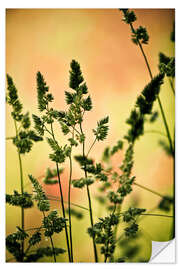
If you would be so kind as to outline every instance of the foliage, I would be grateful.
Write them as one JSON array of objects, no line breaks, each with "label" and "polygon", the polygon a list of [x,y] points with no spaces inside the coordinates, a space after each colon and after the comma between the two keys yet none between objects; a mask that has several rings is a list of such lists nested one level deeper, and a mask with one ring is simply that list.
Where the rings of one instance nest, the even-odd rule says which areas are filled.
[{"label": "foliage", "polygon": [[19,194],[18,191],[14,190],[14,194],[12,195],[6,194],[6,203],[7,203],[14,206],[19,206],[25,208],[29,208],[33,207],[33,204],[32,195],[28,194],[30,193],[24,192],[23,194]]},{"label": "foliage", "polygon": [[57,211],[53,210],[55,211],[51,211],[49,215],[48,213],[48,216],[44,217],[43,221],[43,225],[45,229],[44,234],[45,236],[49,236],[49,237],[53,235],[54,233],[58,233],[62,231],[65,226],[66,222],[66,220],[64,218],[60,217],[58,217],[58,215]]},{"label": "foliage", "polygon": [[35,178],[31,175],[29,175],[29,178],[33,186],[34,190],[34,198],[37,202],[37,206],[39,210],[43,212],[45,211],[49,211],[50,207],[49,201],[46,196],[42,188],[42,187]]},{"label": "foliage", "polygon": [[160,52],[159,55],[159,68],[160,72],[164,73],[167,77],[171,77],[174,78],[175,76],[175,57],[167,57],[164,53]]},{"label": "foliage", "polygon": [[[107,138],[109,129],[109,115],[96,122],[97,126],[91,131],[94,138],[92,145],[86,150],[87,137],[83,129],[83,124],[85,120],[85,114],[93,109],[93,104],[78,61],[72,60],[70,64],[69,90],[65,90],[65,100],[67,107],[65,111],[55,109],[52,104],[54,97],[50,92],[43,75],[38,71],[37,76],[37,99],[39,115],[33,114],[34,130],[31,129],[31,120],[28,112],[23,114],[23,107],[19,99],[17,90],[11,77],[7,75],[8,92],[6,101],[12,108],[11,115],[15,124],[16,136],[12,137],[13,144],[17,147],[20,165],[21,193],[15,190],[13,195],[6,194],[6,202],[11,205],[21,207],[21,227],[17,226],[17,231],[6,236],[6,246],[17,262],[35,262],[45,257],[53,257],[56,263],[56,256],[63,254],[67,251],[69,262],[74,262],[73,251],[73,227],[71,215],[80,220],[85,215],[73,207],[85,207],[71,203],[71,187],[80,189],[86,188],[88,203],[88,212],[90,219],[90,225],[87,230],[88,235],[92,238],[95,262],[99,262],[97,245],[100,245],[100,252],[104,257],[104,262],[126,262],[138,252],[139,246],[129,247],[127,243],[132,239],[138,238],[140,225],[138,223],[139,216],[144,215],[145,209],[131,206],[127,209],[122,208],[125,198],[130,195],[136,182],[136,178],[133,173],[135,143],[144,133],[145,122],[154,123],[160,113],[153,110],[154,103],[158,100],[161,86],[164,82],[165,75],[171,80],[175,77],[175,58],[159,53],[159,74],[152,78],[138,96],[126,122],[129,128],[123,139],[118,139],[114,145],[106,146],[103,153],[101,162],[97,161],[89,156],[92,149],[97,142],[103,141]],[[45,174],[42,178],[43,184],[48,185],[58,184],[60,193],[60,215],[57,210],[51,209],[51,204],[41,184],[33,175],[28,175],[33,188],[33,194],[23,191],[21,155],[30,152],[34,143],[42,140],[45,138],[51,150],[49,158],[56,165],[55,169],[47,168]],[[132,34],[132,41],[143,50],[143,45],[148,44],[149,35],[145,27],[141,26],[134,28],[133,24],[137,19],[136,14],[128,9],[120,9],[123,14],[123,21],[130,26]],[[43,217],[39,228],[35,228],[33,234],[24,229],[24,209],[33,207],[35,202]],[[96,182],[99,192],[94,196],[100,204],[106,209],[105,217],[98,217],[98,222],[94,222],[91,187]],[[69,160],[69,175],[67,208],[65,208],[64,194],[61,186],[63,179],[63,169],[58,166]],[[162,199],[156,207],[168,213],[174,203],[174,197],[160,195]],[[65,233],[66,249],[55,247],[53,241],[53,237],[60,233]],[[80,165],[83,175],[77,179],[73,179],[73,158]],[[112,164],[113,155],[119,159],[120,151],[123,157],[122,161],[116,169]],[[171,147],[165,141],[159,140],[167,154],[172,155]],[[124,240],[119,242],[117,234],[118,228],[123,223],[123,234]],[[56,139],[56,133],[60,130],[67,143],[63,145],[61,141]],[[124,242],[124,253],[116,255],[116,248]],[[49,237],[50,246],[42,246],[43,237]],[[73,154],[74,148],[79,146],[83,151],[79,153]],[[58,124],[60,129],[54,129],[54,124]],[[170,39],[175,40],[173,31]],[[27,241],[27,245],[23,244]],[[149,189],[150,192],[155,192]]]},{"label": "foliage", "polygon": [[[24,154],[30,152],[31,149],[34,142],[42,141],[42,137],[37,135],[33,130],[30,130],[31,123],[30,119],[29,114],[28,112],[24,114],[22,112],[23,107],[20,101],[18,96],[18,92],[11,77],[7,75],[8,92],[6,98],[7,103],[11,106],[12,110],[11,114],[13,119],[14,119],[16,130],[16,136],[14,136],[12,140],[14,144],[17,148],[20,154]],[[16,122],[19,122],[20,126],[19,132],[17,132],[17,126]]]}]

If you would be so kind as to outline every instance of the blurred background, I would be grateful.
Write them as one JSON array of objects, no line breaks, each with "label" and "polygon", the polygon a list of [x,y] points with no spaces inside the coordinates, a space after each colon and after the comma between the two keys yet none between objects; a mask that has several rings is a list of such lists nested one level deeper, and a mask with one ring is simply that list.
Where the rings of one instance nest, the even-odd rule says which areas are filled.
[{"label": "blurred background", "polygon": [[[7,9],[6,14],[6,71],[13,79],[18,90],[20,99],[24,106],[24,111],[37,114],[36,72],[41,71],[55,99],[53,104],[54,108],[61,110],[65,109],[64,91],[69,89],[69,66],[72,58],[79,62],[93,102],[93,110],[87,114],[84,129],[87,139],[87,148],[94,141],[92,130],[96,125],[96,121],[109,114],[110,122],[110,128],[108,138],[103,142],[97,143],[91,152],[91,157],[96,158],[96,162],[100,161],[104,147],[114,145],[118,139],[122,139],[128,128],[125,122],[128,117],[137,97],[150,80],[144,60],[138,47],[132,43],[129,26],[122,21],[122,13],[117,9]],[[167,156],[158,144],[162,136],[148,131],[153,130],[165,132],[161,117],[152,125],[145,125],[145,135],[136,143],[135,148],[133,175],[135,175],[137,182],[150,188],[162,194],[172,195],[173,189],[173,161],[171,157]],[[134,24],[135,27],[141,25],[146,27],[150,37],[149,44],[143,46],[154,76],[158,73],[158,55],[160,51],[169,56],[174,56],[174,45],[170,40],[170,34],[172,30],[175,13],[173,9],[136,9],[137,20]],[[172,219],[168,218],[148,216],[139,221],[140,235],[134,245],[136,250],[133,260],[147,260],[151,253],[151,240],[158,241],[168,241],[171,237]],[[32,192],[27,175],[31,174],[37,177],[44,174],[47,167],[54,168],[54,164],[48,160],[48,155],[51,151],[47,143],[43,141],[35,145],[30,153],[23,157],[24,178],[27,191]],[[81,210],[83,217],[80,221],[73,217],[73,226],[74,256],[77,262],[89,262],[93,260],[92,240],[88,236],[86,231],[90,224],[86,211]],[[9,195],[15,190],[20,190],[18,158],[15,146],[8,140],[6,144],[6,191]],[[129,205],[146,208],[148,210],[155,208],[160,201],[159,197],[138,187],[134,186],[134,191],[125,201],[122,209],[126,209]],[[164,79],[166,83],[162,86],[160,96],[172,136],[174,127],[174,98],[168,80]],[[8,234],[15,231],[15,227],[20,224],[20,209],[6,205],[6,233]],[[25,211],[25,228],[38,227],[41,221],[41,215],[36,208]],[[91,189],[93,200],[94,219],[105,215],[105,209],[96,201],[97,191],[97,185],[93,185]],[[85,190],[72,189],[72,201],[85,206],[89,206]],[[14,136],[15,132],[8,105],[6,111],[6,136]],[[69,165],[65,163],[62,177],[64,197],[67,196]],[[115,155],[112,162],[114,166],[121,166],[124,150]],[[57,186],[49,187],[44,187],[47,193],[56,196],[60,194]],[[54,241],[56,245],[65,248],[64,236],[62,232]],[[83,176],[76,162],[74,163],[73,172],[73,179]],[[63,145],[66,140],[61,132],[60,127],[56,127],[56,134]],[[59,202],[52,201],[52,208],[60,208]],[[58,261],[67,261],[66,255],[60,255]],[[77,148],[73,154],[81,153],[81,149]],[[166,213],[156,209],[152,213]],[[118,251],[121,256],[124,250],[119,247]],[[153,110],[159,110],[156,103]],[[8,253],[7,259],[11,257]]]}]

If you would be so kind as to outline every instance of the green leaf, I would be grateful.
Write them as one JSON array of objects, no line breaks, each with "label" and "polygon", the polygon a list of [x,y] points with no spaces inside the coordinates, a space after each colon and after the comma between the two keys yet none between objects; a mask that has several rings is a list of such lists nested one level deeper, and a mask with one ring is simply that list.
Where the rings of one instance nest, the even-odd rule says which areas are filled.
[{"label": "green leaf", "polygon": [[50,257],[54,255],[54,251],[56,256],[57,255],[62,254],[66,252],[67,251],[61,248],[56,248],[56,247],[53,249],[49,247],[45,247],[37,249],[36,253],[42,256],[40,257],[45,256]]},{"label": "green leaf", "polygon": [[173,203],[173,198],[168,196],[164,196],[166,197],[162,198],[158,206],[158,208],[164,211],[169,212],[171,208],[171,206]]},{"label": "green leaf", "polygon": [[15,234],[16,235],[16,239],[19,240],[25,240],[29,235],[22,229],[18,226],[16,226],[17,230]]},{"label": "green leaf", "polygon": [[19,121],[21,121],[23,117],[22,110],[23,107],[20,101],[19,101],[17,89],[16,88],[11,77],[7,74],[8,93],[7,94],[6,100],[8,104],[12,106],[13,112],[12,110],[11,114],[14,120]]},{"label": "green leaf", "polygon": [[74,159],[82,166],[90,165],[93,164],[93,160],[86,157],[86,156],[81,155],[78,155],[74,156]]},{"label": "green leaf", "polygon": [[65,124],[61,122],[60,121],[61,129],[64,135],[67,135],[70,131],[69,127]]},{"label": "green leaf", "polygon": [[[22,138],[21,136],[23,133],[22,133],[18,135],[20,135],[20,136],[17,136],[13,138],[13,144],[17,146],[15,147],[17,147],[20,154],[24,154],[30,152],[30,151],[32,147],[33,143],[30,139],[26,137],[27,138]],[[27,136],[28,136],[27,132],[26,135]],[[25,134],[25,131],[24,133]]]},{"label": "green leaf", "polygon": [[171,59],[170,57],[167,57],[164,53],[160,52],[159,55],[159,64],[163,64],[167,65]]},{"label": "green leaf", "polygon": [[50,207],[49,201],[46,196],[43,190],[41,185],[39,183],[32,175],[28,175],[29,178],[33,186],[35,195],[34,198],[38,203],[37,204],[38,207],[40,211],[49,211]]},{"label": "green leaf", "polygon": [[109,146],[105,148],[102,156],[102,161],[106,162],[107,164],[110,160],[110,147]]},{"label": "green leaf", "polygon": [[132,11],[127,10],[129,9],[119,9],[123,12],[124,16],[123,21],[128,24],[130,24],[137,20],[135,13]]},{"label": "green leaf", "polygon": [[123,230],[125,230],[125,236],[130,237],[134,237],[138,231],[138,224],[134,223],[133,223],[128,227],[127,227]]},{"label": "green leaf", "polygon": [[57,212],[56,210],[49,212],[48,216],[44,217],[43,221],[43,225],[45,229],[44,234],[44,235],[49,237],[53,235],[55,233],[60,233],[65,227],[66,223],[66,219],[62,217],[59,217]]},{"label": "green leaf", "polygon": [[111,151],[111,155],[113,155],[123,148],[123,141],[119,140],[118,140],[116,145],[114,146],[113,147]]},{"label": "green leaf", "polygon": [[32,246],[33,246],[41,241],[41,233],[39,232],[35,232],[31,237],[29,240],[29,244]]},{"label": "green leaf", "polygon": [[79,88],[79,89],[82,93],[83,94],[87,94],[88,93],[88,89],[86,83],[84,83],[80,85]]},{"label": "green leaf", "polygon": [[146,209],[138,208],[136,208],[130,207],[128,210],[123,213],[123,221],[126,222],[134,221],[135,217],[136,217],[140,215],[146,211]]},{"label": "green leaf", "polygon": [[148,44],[149,38],[149,36],[145,27],[139,26],[138,28],[134,30],[132,35],[132,39],[135,44],[137,44],[137,41],[141,42],[143,44]]},{"label": "green leaf", "polygon": [[50,138],[46,138],[48,143],[52,149],[52,150],[56,151],[59,150],[59,145],[58,144],[54,139]]},{"label": "green leaf", "polygon": [[73,90],[77,90],[79,86],[84,80],[84,78],[83,78],[79,63],[77,61],[73,60],[72,61],[70,65],[71,68],[70,73],[70,80],[69,84],[70,88],[75,89]]},{"label": "green leaf", "polygon": [[78,146],[78,145],[77,141],[72,138],[69,138],[68,141],[70,142],[71,146]]},{"label": "green leaf", "polygon": [[108,116],[104,118],[99,121],[98,125],[104,125],[108,123],[109,121],[109,116]]},{"label": "green leaf", "polygon": [[108,194],[108,197],[110,201],[111,202],[115,204],[122,204],[124,198],[119,194],[112,191],[111,190]]},{"label": "green leaf", "polygon": [[39,136],[32,130],[31,129],[28,133],[28,135],[29,139],[34,141],[35,142],[42,141],[43,139],[43,137]]},{"label": "green leaf", "polygon": [[65,91],[65,95],[66,103],[68,104],[72,104],[74,100],[75,94],[71,93],[67,91]]},{"label": "green leaf", "polygon": [[32,113],[32,117],[35,125],[34,127],[41,137],[42,136],[44,135],[44,124],[42,120],[37,116],[33,114]]},{"label": "green leaf", "polygon": [[16,191],[15,190],[13,195],[6,194],[6,203],[7,203],[11,205],[18,206],[25,208],[31,208],[33,206],[32,195],[31,195],[26,192],[25,192],[22,194],[20,194]]},{"label": "green leaf", "polygon": [[94,179],[92,177],[88,177],[86,178],[81,178],[76,180],[72,180],[72,183],[73,187],[77,188],[81,188],[85,186],[85,185],[89,185],[88,186],[94,183]]},{"label": "green leaf", "polygon": [[22,125],[24,129],[28,129],[29,128],[31,124],[29,116],[29,115],[28,111],[27,113],[23,115],[21,122]]},{"label": "green leaf", "polygon": [[86,111],[90,111],[92,108],[92,101],[90,96],[89,96],[85,99],[83,99],[82,108]]},{"label": "green leaf", "polygon": [[96,137],[97,140],[99,141],[103,141],[107,136],[109,127],[105,124],[107,124],[109,120],[109,117],[108,116],[104,118],[98,122],[97,123],[97,128],[92,130],[94,131],[93,132]]},{"label": "green leaf", "polygon": [[18,234],[14,233],[9,235],[6,237],[6,247],[9,252],[16,258],[16,260],[20,262],[22,259],[21,244],[18,242],[17,235]]},{"label": "green leaf", "polygon": [[53,154],[49,154],[49,158],[53,161],[59,163],[63,163],[65,160],[65,154],[61,147],[59,147],[59,149],[55,151],[54,152]]},{"label": "green leaf", "polygon": [[81,178],[77,180],[72,180],[72,183],[73,187],[78,188],[83,188],[85,186],[85,182],[84,178]]},{"label": "green leaf", "polygon": [[141,94],[138,98],[136,102],[136,104],[139,108],[142,115],[149,114],[152,112],[152,109],[154,101],[156,100],[158,96],[160,91],[160,87],[163,83],[164,74],[162,73],[160,73],[150,81],[150,83],[146,85]]},{"label": "green leaf", "polygon": [[126,123],[130,125],[130,130],[129,128],[128,133],[124,138],[128,140],[128,142],[130,142],[134,143],[134,141],[140,137],[140,136],[144,134],[144,117],[140,112],[135,109],[133,111],[132,109],[130,116],[126,121]]},{"label": "green leaf", "polygon": [[46,95],[49,90],[49,87],[47,86],[45,81],[41,73],[39,72],[37,72],[37,85],[38,101],[38,108],[40,111],[41,112],[45,110],[47,106],[48,102],[48,97],[47,99]]}]

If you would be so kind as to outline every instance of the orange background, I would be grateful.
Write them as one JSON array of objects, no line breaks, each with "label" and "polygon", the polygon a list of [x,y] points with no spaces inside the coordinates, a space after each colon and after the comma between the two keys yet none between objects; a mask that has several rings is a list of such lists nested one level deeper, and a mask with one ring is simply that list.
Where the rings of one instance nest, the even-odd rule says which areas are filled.
[{"label": "orange background", "polygon": [[[50,87],[50,92],[55,96],[54,107],[60,110],[66,109],[63,92],[69,88],[69,64],[73,58],[80,63],[83,74],[93,101],[93,111],[88,113],[84,124],[87,140],[87,150],[93,139],[92,130],[96,125],[96,121],[109,114],[110,120],[110,130],[107,140],[96,144],[91,153],[96,160],[100,160],[103,149],[108,145],[113,145],[126,134],[128,126],[124,123],[128,117],[138,95],[150,79],[145,64],[144,60],[138,47],[131,42],[129,26],[122,21],[122,13],[116,9],[8,9],[6,15],[6,69],[8,74],[12,76],[19,92],[19,96],[24,106],[24,111],[37,114],[36,72],[40,71],[44,76],[47,83]],[[164,154],[163,150],[158,145],[159,135],[147,132],[137,143],[135,147],[135,162],[133,172],[138,182],[163,194],[172,195],[173,171],[172,159]],[[174,45],[169,39],[174,19],[174,10],[170,9],[135,9],[138,20],[134,23],[135,27],[141,25],[146,27],[150,37],[149,45],[143,46],[154,76],[158,73],[158,53],[162,51],[169,56],[174,56]],[[31,153],[23,156],[24,177],[27,190],[31,191],[27,175],[32,174],[37,177],[43,174],[47,166],[53,167],[53,163],[48,160],[49,148],[45,141],[35,145]],[[74,219],[73,236],[76,249],[75,254],[77,261],[91,261],[94,255],[88,250],[92,250],[92,243],[87,236],[86,229],[89,225],[89,218],[85,217],[81,222]],[[6,187],[7,193],[20,189],[18,162],[17,152],[13,144],[7,140],[6,161]],[[170,238],[171,220],[161,218],[149,217],[141,222],[145,232],[151,239],[159,241],[166,241]],[[166,78],[160,94],[172,136],[174,125],[174,98]],[[124,208],[132,202],[137,201],[139,207],[150,209],[159,202],[159,197],[135,187],[134,191],[125,204]],[[7,233],[14,231],[16,226],[20,221],[20,211],[14,207],[7,206]],[[36,210],[26,210],[25,226],[28,228],[32,226],[38,226],[40,221],[37,217],[41,214]],[[72,193],[72,201],[87,206],[87,197],[84,191],[75,189]],[[7,105],[6,122],[6,135],[11,137],[15,134],[13,122],[10,116],[10,109]],[[154,125],[145,125],[145,130],[157,130],[165,132],[161,117]],[[63,179],[63,186],[65,197],[68,183],[68,163],[66,163]],[[112,161],[114,165],[119,166],[124,154],[119,152]],[[75,162],[73,170],[73,178],[81,177],[81,172]],[[48,194],[58,195],[58,187],[49,188],[45,187]],[[97,202],[93,200],[94,215],[96,221],[99,210]],[[65,140],[58,126],[55,133],[63,144]],[[96,195],[97,187],[91,188],[92,194]],[[74,153],[78,153],[82,150],[78,148]],[[79,249],[78,243],[84,243]],[[158,109],[157,103],[153,109]],[[56,208],[59,204],[53,203]],[[60,261],[64,259],[62,254]]]}]

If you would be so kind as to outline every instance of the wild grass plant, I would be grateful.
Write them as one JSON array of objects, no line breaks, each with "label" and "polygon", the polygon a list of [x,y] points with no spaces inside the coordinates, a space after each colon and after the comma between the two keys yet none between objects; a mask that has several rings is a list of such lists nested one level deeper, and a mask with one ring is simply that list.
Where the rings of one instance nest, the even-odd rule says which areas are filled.
[{"label": "wild grass plant", "polygon": [[[175,138],[171,136],[167,119],[160,97],[160,92],[166,76],[168,78],[171,91],[175,94],[174,84],[175,72],[175,58],[167,56],[162,52],[159,53],[159,73],[154,76],[143,47],[148,44],[149,36],[145,27],[140,26],[135,28],[134,23],[137,19],[135,13],[128,9],[121,9],[123,20],[130,28],[132,40],[142,54],[150,79],[148,84],[139,93],[137,98],[126,122],[128,126],[127,132],[122,139],[118,138],[114,145],[106,146],[106,140],[109,130],[109,116],[105,115],[98,119],[96,125],[92,131],[92,144],[87,148],[88,139],[83,125],[88,119],[87,113],[94,109],[92,100],[79,63],[75,59],[70,62],[69,90],[64,92],[67,106],[66,110],[54,109],[53,102],[56,98],[52,94],[42,74],[38,71],[36,76],[38,114],[32,114],[33,128],[30,113],[23,113],[23,102],[21,102],[13,79],[7,74],[7,102],[11,107],[11,114],[15,129],[15,136],[5,138],[16,146],[19,163],[19,179],[17,179],[17,186],[20,182],[20,191],[14,190],[13,194],[6,194],[6,203],[21,209],[21,224],[16,225],[16,231],[6,236],[6,248],[11,255],[7,261],[28,262],[36,262],[45,260],[45,257],[51,257],[53,262],[63,261],[70,262],[77,262],[75,251],[78,247],[74,243],[73,237],[75,233],[72,216],[80,220],[85,215],[89,215],[89,226],[80,229],[87,232],[87,241],[91,241],[91,246],[94,257],[94,262],[131,262],[138,251],[138,245],[132,246],[132,242],[142,236],[138,219],[150,216],[157,218],[169,218],[175,220],[175,191],[172,196],[160,193],[139,183],[132,171],[135,162],[134,157],[135,143],[145,135],[144,128],[147,122],[153,124],[159,116],[162,120],[162,128],[165,133],[164,140],[160,139],[159,144],[165,150],[165,154],[170,155],[174,161],[175,155]],[[47,194],[43,188],[38,176],[31,174],[27,175],[32,186],[32,193],[27,192],[24,183],[24,176],[26,172],[22,165],[22,158],[32,150],[33,144],[41,141],[48,144],[51,152],[46,156],[54,165],[53,169],[48,167],[43,176],[43,185],[50,186],[56,186],[59,193],[58,197]],[[122,208],[125,198],[132,195],[134,185],[147,192],[151,192],[160,198],[157,208],[163,211],[163,214],[155,214],[142,207],[129,206],[126,210]],[[42,215],[38,228],[25,228],[25,213],[27,209],[37,207]],[[94,216],[92,186],[98,184],[96,199],[104,208],[106,215],[98,217],[98,221]],[[72,202],[72,188],[85,190],[87,198],[88,207]],[[68,201],[65,200],[62,186],[63,178],[63,165],[66,161],[68,165]],[[98,147],[99,142],[104,144],[101,163],[91,156],[91,149]],[[118,168],[113,167],[111,159],[121,151],[125,154]],[[81,174],[78,179],[73,179],[73,171],[75,164],[80,164]],[[65,145],[56,135],[60,132],[66,139]],[[58,200],[58,209],[52,209],[52,200]],[[171,238],[175,238],[175,222],[173,222]],[[159,104],[159,111],[153,111],[154,102]],[[175,35],[174,30],[171,34],[171,41],[175,43]],[[173,207],[173,216],[168,214]],[[44,245],[44,238],[48,240],[48,244]],[[61,243],[63,233],[65,242]],[[55,246],[54,242],[58,243],[59,238],[59,245]],[[83,215],[79,209],[84,210]]]}]

